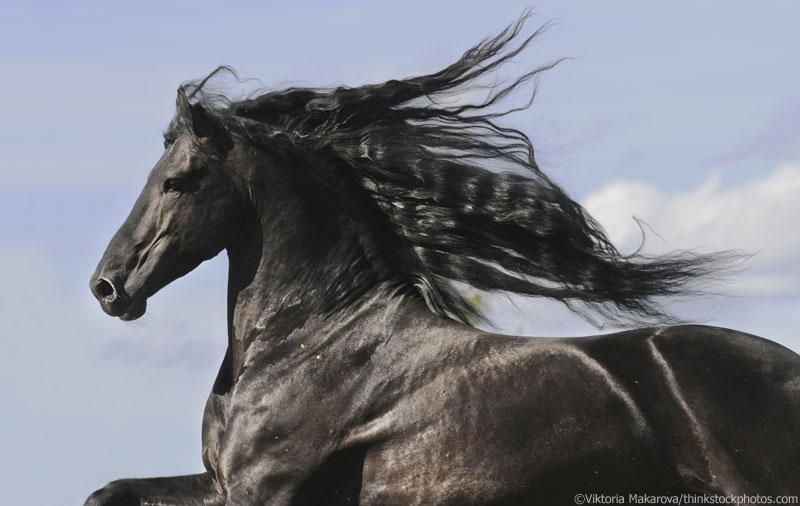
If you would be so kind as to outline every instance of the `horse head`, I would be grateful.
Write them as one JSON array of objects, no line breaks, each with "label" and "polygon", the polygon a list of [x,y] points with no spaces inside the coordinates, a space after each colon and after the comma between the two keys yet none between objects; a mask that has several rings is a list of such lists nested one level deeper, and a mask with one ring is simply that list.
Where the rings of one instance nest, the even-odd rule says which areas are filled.
[{"label": "horse head", "polygon": [[91,290],[106,313],[124,320],[135,320],[145,313],[147,299],[173,280],[188,273],[203,261],[212,258],[228,245],[240,222],[241,205],[233,190],[233,181],[226,168],[233,141],[200,104],[190,104],[182,87],[177,96],[177,113],[165,135],[165,151],[149,175],[146,184],[127,218],[111,240],[90,281]]}]

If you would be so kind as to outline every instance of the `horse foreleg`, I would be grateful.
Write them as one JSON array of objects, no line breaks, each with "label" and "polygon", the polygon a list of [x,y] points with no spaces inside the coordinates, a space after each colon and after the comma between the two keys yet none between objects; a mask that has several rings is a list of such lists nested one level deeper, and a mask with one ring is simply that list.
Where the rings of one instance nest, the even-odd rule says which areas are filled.
[{"label": "horse foreleg", "polygon": [[225,504],[225,499],[220,493],[212,477],[207,473],[193,475],[140,479],[123,479],[114,481],[90,495],[83,506],[221,506]]}]

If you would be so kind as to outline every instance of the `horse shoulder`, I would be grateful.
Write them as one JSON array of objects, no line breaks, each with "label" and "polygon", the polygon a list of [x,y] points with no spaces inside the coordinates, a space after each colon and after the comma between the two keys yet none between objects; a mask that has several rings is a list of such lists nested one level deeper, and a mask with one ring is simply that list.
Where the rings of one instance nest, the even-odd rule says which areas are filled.
[{"label": "horse shoulder", "polygon": [[[649,436],[649,426],[625,387],[600,363],[572,341],[498,336],[455,326],[431,332],[412,350],[407,350],[403,362],[386,381],[395,385],[388,408],[364,425],[355,438],[372,445],[365,456],[363,497],[375,503],[421,504],[458,503],[473,497],[505,497],[540,483],[546,474],[604,454],[634,454]],[[594,469],[586,471],[594,478]]]}]

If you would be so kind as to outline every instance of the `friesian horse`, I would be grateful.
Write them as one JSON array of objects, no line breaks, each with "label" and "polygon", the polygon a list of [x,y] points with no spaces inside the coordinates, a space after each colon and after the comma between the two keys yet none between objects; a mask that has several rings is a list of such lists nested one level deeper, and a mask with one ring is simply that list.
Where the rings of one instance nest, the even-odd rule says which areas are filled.
[{"label": "friesian horse", "polygon": [[[478,82],[522,51],[536,35],[518,38],[524,19],[466,52],[457,62],[434,74],[353,88],[264,90],[241,100],[210,92],[209,80],[233,70],[222,67],[203,80],[179,87],[176,113],[165,134],[165,149],[126,221],[112,239],[89,284],[105,313],[130,321],[145,314],[147,297],[225,249],[228,255],[228,347],[203,415],[202,454],[206,472],[195,475],[114,481],[91,495],[85,505],[404,505],[458,505],[571,504],[576,493],[623,493],[788,494],[800,488],[800,356],[772,342],[721,327],[679,325],[659,308],[659,297],[687,294],[693,281],[715,274],[732,256],[680,252],[658,257],[619,254],[596,222],[537,167],[528,136],[499,122],[505,112],[490,112],[505,97],[553,65],[537,68],[504,85],[490,86],[486,100],[472,101]],[[472,327],[482,316],[458,285],[554,299],[593,321],[652,327],[583,338],[540,339],[492,334]]]}]

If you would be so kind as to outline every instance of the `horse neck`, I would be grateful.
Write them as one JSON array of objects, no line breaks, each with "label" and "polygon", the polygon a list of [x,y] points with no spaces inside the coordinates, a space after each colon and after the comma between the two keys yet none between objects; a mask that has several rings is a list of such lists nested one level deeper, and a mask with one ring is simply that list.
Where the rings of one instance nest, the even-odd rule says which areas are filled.
[{"label": "horse neck", "polygon": [[378,282],[378,275],[357,239],[357,234],[344,231],[333,213],[324,218],[308,208],[308,203],[287,189],[283,201],[263,206],[255,205],[235,244],[229,246],[228,316],[229,354],[227,360],[232,378],[236,378],[245,359],[247,349],[257,339],[277,345],[294,330],[301,327],[312,317],[343,309],[344,305],[352,304]]}]

